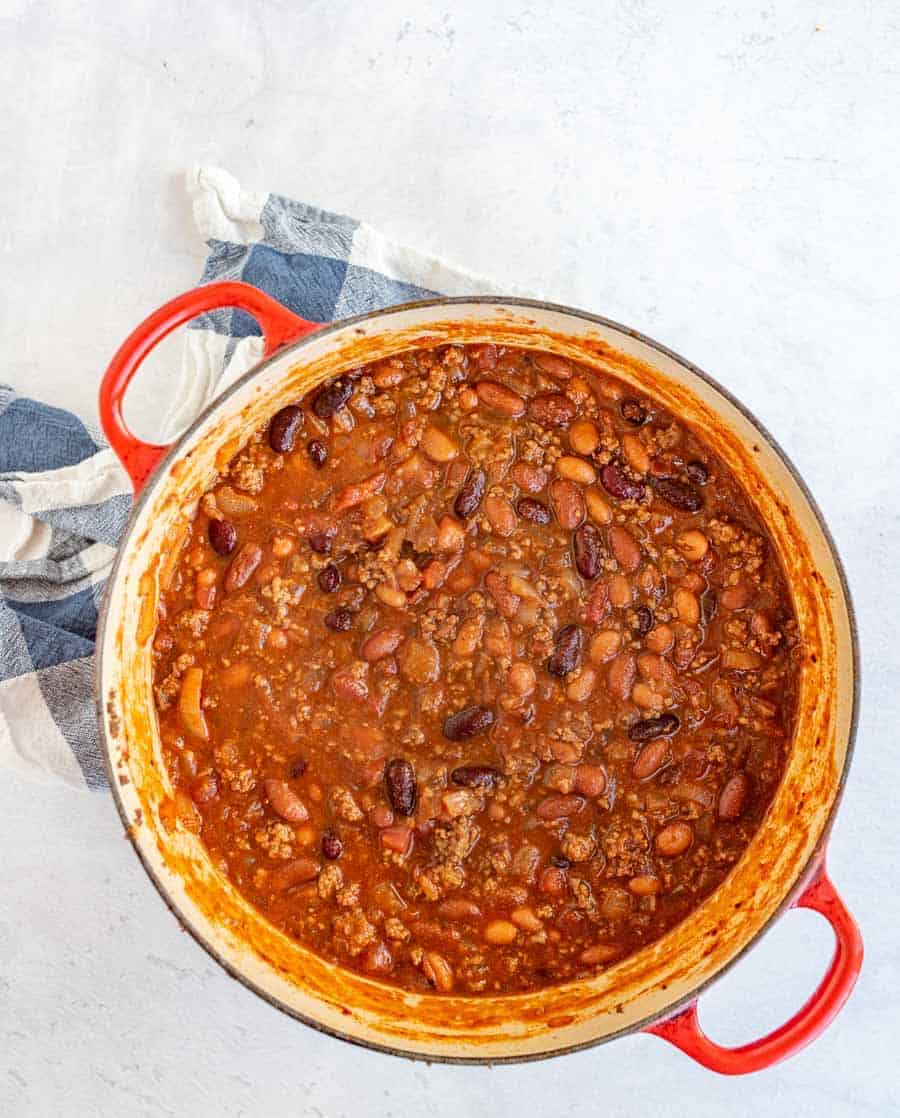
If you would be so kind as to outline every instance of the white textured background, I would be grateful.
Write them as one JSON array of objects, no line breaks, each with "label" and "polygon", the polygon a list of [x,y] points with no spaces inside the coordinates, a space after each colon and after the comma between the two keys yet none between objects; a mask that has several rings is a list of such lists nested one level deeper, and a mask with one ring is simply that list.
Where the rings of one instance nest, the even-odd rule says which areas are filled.
[{"label": "white textured background", "polygon": [[[756,411],[794,458],[822,505],[846,562],[860,619],[866,684],[856,763],[830,850],[833,876],[862,925],[869,954],[855,997],[827,1034],[790,1064],[739,1082],[715,1078],[655,1038],[635,1037],[565,1059],[505,1069],[425,1067],[349,1048],[281,1016],[228,979],[175,924],[130,852],[109,799],[0,779],[0,1113],[7,1115],[308,1115],[325,1118],[422,1114],[502,1117],[529,1114],[849,1115],[898,1113],[899,964],[898,762],[898,561],[900,241],[900,17],[894,1],[525,3],[521,0],[371,3],[151,0],[4,0],[0,5],[0,380],[90,416],[103,364],[140,316],[197,279],[202,260],[179,178],[191,162],[217,162],[257,189],[273,189],[369,220],[395,236],[513,285],[611,316],[649,332],[718,377]],[[812,989],[831,951],[828,928],[813,914],[793,913],[703,1001],[703,1020],[715,1038],[739,1043],[782,1020]],[[153,395],[135,392],[142,429],[153,430]]]}]

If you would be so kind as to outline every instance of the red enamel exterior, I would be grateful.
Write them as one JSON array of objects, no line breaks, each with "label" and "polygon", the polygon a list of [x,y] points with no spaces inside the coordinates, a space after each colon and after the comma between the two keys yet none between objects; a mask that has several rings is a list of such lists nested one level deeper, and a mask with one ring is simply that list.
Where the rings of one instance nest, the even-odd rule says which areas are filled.
[{"label": "red enamel exterior", "polygon": [[264,339],[264,356],[268,357],[288,342],[295,341],[319,328],[320,324],[304,320],[253,286],[239,282],[221,282],[194,289],[168,302],[143,321],[123,343],[110,363],[102,381],[99,396],[100,418],[104,433],[132,480],[135,492],[139,491],[169,446],[144,442],[132,434],[124,421],[122,406],[127,387],[143,361],[157,344],[176,328],[205,312],[230,307],[242,309],[253,316],[261,327]]},{"label": "red enamel exterior", "polygon": [[823,857],[810,881],[791,907],[811,908],[825,917],[832,926],[836,941],[834,954],[825,977],[803,1007],[783,1025],[764,1037],[739,1047],[731,1048],[718,1045],[704,1033],[699,1023],[697,1000],[672,1017],[644,1030],[667,1040],[708,1069],[727,1075],[741,1075],[765,1069],[798,1052],[817,1037],[831,1022],[848,999],[856,983],[863,962],[863,944],[857,924],[844,905],[827,874]]},{"label": "red enamel exterior", "polygon": [[[794,1016],[767,1036],[736,1048],[723,1047],[710,1040],[698,1024],[698,998],[672,1016],[643,1030],[661,1037],[710,1070],[729,1075],[740,1075],[765,1069],[800,1051],[828,1026],[849,998],[862,967],[863,947],[859,929],[826,874],[824,853],[808,883],[791,906],[816,910],[828,920],[835,933],[836,947],[829,969],[813,995]],[[263,331],[265,357],[323,326],[303,319],[256,288],[240,282],[221,282],[194,289],[166,303],[134,330],[112,359],[101,385],[99,401],[100,418],[105,435],[132,480],[137,494],[169,446],[143,442],[131,433],[123,420],[122,403],[128,384],[154,346],[176,328],[204,312],[234,306],[254,316]]]}]

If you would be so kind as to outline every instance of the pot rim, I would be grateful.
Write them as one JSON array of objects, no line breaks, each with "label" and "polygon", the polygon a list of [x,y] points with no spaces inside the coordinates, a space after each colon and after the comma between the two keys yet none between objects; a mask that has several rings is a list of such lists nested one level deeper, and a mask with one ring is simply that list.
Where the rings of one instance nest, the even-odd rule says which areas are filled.
[{"label": "pot rim", "polygon": [[115,805],[129,840],[132,824],[121,797],[106,730],[102,683],[104,646],[112,592],[139,516],[160,478],[179,457],[183,446],[200,426],[224,406],[231,397],[273,363],[301,350],[310,342],[359,324],[408,310],[473,305],[493,305],[501,310],[509,307],[538,310],[570,316],[629,336],[682,366],[725,398],[763,437],[786,468],[805,499],[822,534],[835,567],[848,620],[852,673],[852,699],[846,751],[829,812],[812,852],[782,900],[759,931],[718,970],[661,1011],[601,1037],[537,1053],[492,1057],[425,1054],[349,1035],[302,1014],[263,989],[232,965],[180,910],[134,840],[130,844],[151,882],[183,930],[231,977],[274,1008],[318,1032],[362,1048],[415,1061],[456,1065],[484,1065],[529,1063],[591,1049],[675,1016],[735,966],[784,915],[816,868],[824,861],[826,847],[844,792],[855,749],[861,691],[859,635],[854,606],[844,566],[821,509],[793,461],[763,423],[720,382],[675,351],[646,334],[607,317],[549,301],[502,295],[474,295],[470,296],[443,296],[393,305],[330,322],[260,360],[211,401],[165,451],[136,496],[106,584],[97,624],[94,667],[95,703],[105,771]]}]

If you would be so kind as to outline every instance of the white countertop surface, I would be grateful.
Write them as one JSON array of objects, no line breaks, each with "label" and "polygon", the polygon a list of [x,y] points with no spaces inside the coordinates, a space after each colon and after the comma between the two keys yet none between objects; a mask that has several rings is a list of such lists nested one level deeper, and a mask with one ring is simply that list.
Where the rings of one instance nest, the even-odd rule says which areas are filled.
[{"label": "white countertop surface", "polygon": [[[856,760],[830,848],[831,872],[866,936],[867,961],[854,998],[826,1034],[792,1062],[738,1082],[712,1076],[654,1037],[638,1036],[560,1060],[496,1069],[425,1066],[353,1049],[282,1016],[224,975],[168,914],[131,852],[109,797],[0,778],[0,1113],[11,1115],[310,1115],[316,1118],[543,1114],[882,1115],[900,1112],[897,805],[900,774],[897,631],[900,296],[898,213],[900,22],[891,0],[746,5],[730,1],[530,4],[521,0],[347,3],[7,0],[0,12],[0,331],[5,379],[22,391],[92,416],[98,379],[113,349],[148,310],[198,279],[204,252],[194,232],[180,177],[192,162],[217,162],[254,188],[275,190],[371,221],[394,236],[520,288],[599,312],[651,334],[714,374],[758,414],[798,465],[823,508],[847,567],[859,615],[865,683]],[[716,1039],[739,1043],[776,1024],[802,1002],[824,970],[832,944],[827,925],[811,913],[793,913],[702,1001],[703,1022]],[[157,413],[151,395],[136,393],[135,408],[148,434]]]}]

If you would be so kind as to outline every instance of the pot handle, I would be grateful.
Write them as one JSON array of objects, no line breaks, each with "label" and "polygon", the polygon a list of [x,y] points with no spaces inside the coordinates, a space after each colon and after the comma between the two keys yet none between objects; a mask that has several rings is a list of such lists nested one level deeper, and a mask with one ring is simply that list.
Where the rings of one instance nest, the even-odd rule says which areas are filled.
[{"label": "pot handle", "polygon": [[835,951],[825,977],[807,1002],[792,1018],[763,1038],[735,1048],[720,1046],[708,1038],[699,1025],[697,999],[671,1018],[648,1027],[645,1031],[663,1038],[709,1069],[727,1075],[740,1075],[765,1069],[798,1052],[817,1037],[831,1022],[846,1002],[857,980],[863,960],[863,944],[857,924],[844,905],[827,874],[823,856],[809,883],[792,906],[813,909],[825,917],[831,925],[836,939]]},{"label": "pot handle", "polygon": [[108,441],[132,480],[135,492],[139,491],[169,446],[140,441],[127,427],[122,412],[122,404],[127,387],[142,362],[156,345],[174,329],[204,312],[229,307],[239,308],[253,316],[262,328],[265,356],[269,356],[284,345],[311,333],[322,325],[304,320],[258,289],[246,283],[230,281],[209,284],[184,293],[165,304],[143,321],[122,344],[107,368],[100,387],[99,408],[102,427]]}]

